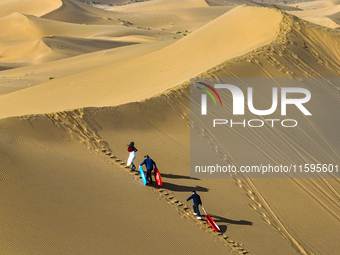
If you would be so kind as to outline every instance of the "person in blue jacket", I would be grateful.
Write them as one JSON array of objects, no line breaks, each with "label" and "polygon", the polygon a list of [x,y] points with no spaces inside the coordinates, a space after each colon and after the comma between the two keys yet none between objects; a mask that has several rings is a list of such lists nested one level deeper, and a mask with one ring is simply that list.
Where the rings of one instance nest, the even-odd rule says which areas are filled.
[{"label": "person in blue jacket", "polygon": [[194,203],[193,207],[194,213],[192,214],[197,215],[197,219],[202,219],[201,215],[199,211],[199,205],[203,206],[202,205],[202,202],[200,196],[195,192],[197,191],[192,191],[192,195],[186,200],[188,201],[192,199],[193,199],[193,205]]},{"label": "person in blue jacket", "polygon": [[139,165],[141,166],[145,164],[146,165],[147,173],[146,177],[150,184],[152,184],[153,183],[151,175],[151,173],[154,167],[156,167],[156,163],[148,156],[150,155],[145,155],[144,158],[145,158],[143,162]]}]

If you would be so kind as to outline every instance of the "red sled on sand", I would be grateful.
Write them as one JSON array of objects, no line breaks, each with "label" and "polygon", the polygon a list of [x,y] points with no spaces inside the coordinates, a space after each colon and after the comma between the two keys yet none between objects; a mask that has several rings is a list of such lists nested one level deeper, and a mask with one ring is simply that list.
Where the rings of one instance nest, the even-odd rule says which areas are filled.
[{"label": "red sled on sand", "polygon": [[212,218],[208,215],[207,214],[204,208],[202,207],[203,210],[205,214],[205,217],[208,222],[215,231],[219,232],[220,230],[219,226],[218,226]]},{"label": "red sled on sand", "polygon": [[154,169],[154,176],[158,187],[161,187],[162,186],[162,182],[160,173],[158,169],[157,168],[156,166]]}]

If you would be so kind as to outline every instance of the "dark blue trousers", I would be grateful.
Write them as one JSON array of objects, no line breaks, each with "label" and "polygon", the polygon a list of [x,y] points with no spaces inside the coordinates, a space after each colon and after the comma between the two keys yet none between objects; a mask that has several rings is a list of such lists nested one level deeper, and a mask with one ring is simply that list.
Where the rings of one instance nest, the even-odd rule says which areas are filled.
[{"label": "dark blue trousers", "polygon": [[194,203],[193,208],[194,212],[197,213],[197,216],[201,216],[199,209],[199,205],[195,205]]},{"label": "dark blue trousers", "polygon": [[153,169],[147,169],[147,176],[146,174],[147,182],[148,180],[151,185],[153,183],[152,178],[152,174],[151,174]]}]

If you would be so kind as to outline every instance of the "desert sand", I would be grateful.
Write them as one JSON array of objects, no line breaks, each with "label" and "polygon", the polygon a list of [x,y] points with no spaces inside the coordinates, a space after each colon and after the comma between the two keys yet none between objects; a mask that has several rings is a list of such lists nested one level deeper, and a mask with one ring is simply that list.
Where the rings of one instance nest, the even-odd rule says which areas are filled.
[{"label": "desert sand", "polygon": [[[249,78],[339,78],[340,62],[339,1],[317,1],[287,4],[273,9],[273,1],[264,2],[250,1],[157,0],[113,6],[106,5],[109,0],[93,6],[76,0],[21,1],[5,0],[0,4],[0,156],[1,164],[0,254],[262,254],[288,255],[293,254],[340,254],[340,181],[334,174],[324,178],[249,178],[245,175],[228,178],[190,178],[190,160],[196,160],[201,156],[190,156],[190,133],[197,137],[200,146],[209,146],[218,159],[235,165],[266,160],[279,164],[298,162],[340,162],[340,85],[332,82],[309,88],[314,98],[308,106],[313,113],[312,119],[292,111],[287,117],[297,119],[300,125],[289,133],[284,128],[242,129],[225,129],[226,136],[222,139],[190,123],[190,79],[202,77],[215,78],[225,77],[245,80]],[[133,140],[137,151],[136,165],[141,163],[147,153],[156,161],[163,179],[162,188],[143,186],[138,172],[131,172],[125,163],[128,157],[127,146]],[[192,202],[185,202],[193,190],[197,190],[207,211],[221,228],[221,232],[214,232],[207,222],[192,216]],[[265,108],[268,102],[259,87],[259,107]],[[331,108],[333,116],[327,114]]]},{"label": "desert sand", "polygon": [[324,26],[332,28],[337,28],[340,26],[337,19],[337,15],[340,10],[339,1],[316,1],[312,2],[294,4],[291,5],[302,10],[295,11],[288,12],[310,22]]}]

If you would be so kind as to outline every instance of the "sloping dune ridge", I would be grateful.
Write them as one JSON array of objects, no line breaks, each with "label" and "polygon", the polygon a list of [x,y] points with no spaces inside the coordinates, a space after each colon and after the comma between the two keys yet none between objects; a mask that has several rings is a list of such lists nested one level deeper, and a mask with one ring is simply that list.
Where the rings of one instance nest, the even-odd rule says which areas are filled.
[{"label": "sloping dune ridge", "polygon": [[290,13],[310,22],[332,28],[338,28],[340,25],[338,21],[338,16],[340,9],[339,1],[333,1],[317,1],[304,3],[294,4],[301,10],[297,11],[291,11]]},{"label": "sloping dune ridge", "polygon": [[0,19],[1,37],[6,39],[0,42],[1,60],[2,67],[17,67],[48,62],[82,54],[112,48],[148,41],[158,41],[159,34],[148,31],[141,31],[135,28],[131,28],[112,25],[90,25],[74,24],[50,20],[37,17],[16,12]]},{"label": "sloping dune ridge", "polygon": [[[101,106],[116,105],[144,99],[177,85],[213,67],[230,58],[236,57],[265,44],[275,39],[280,29],[281,13],[275,10],[267,9],[253,9],[249,7],[240,7],[232,10],[171,45],[162,49],[126,62],[121,62],[119,66],[107,66],[99,69],[77,74],[53,81],[40,84],[34,87],[2,96],[0,106],[6,105],[9,110],[1,113],[0,117],[9,117],[1,114],[23,115],[29,113],[36,113],[51,112],[88,106]],[[240,32],[237,25],[246,18],[252,18],[253,22]],[[39,97],[39,105],[29,105],[26,101],[33,102],[35,97]],[[64,93],[66,86],[69,90],[72,86],[73,93]],[[246,39],[249,33],[253,34],[252,39]],[[114,86],[113,84],[124,84],[124,86]],[[124,75],[133,69],[129,76]],[[99,84],[100,89],[92,85]],[[266,20],[273,20],[269,25]],[[122,95],[117,98],[116,93]],[[75,98],[75,94],[82,95]],[[76,82],[83,79],[81,83]]]},{"label": "sloping dune ridge", "polygon": [[150,1],[142,2],[134,4],[120,6],[114,9],[117,11],[139,12],[154,10],[159,11],[164,10],[168,10],[180,8],[188,8],[203,7],[207,7],[208,5],[206,1],[202,0],[192,0],[184,1],[181,3],[175,0],[160,0],[156,1]]},{"label": "sloping dune ridge", "polygon": [[22,13],[38,16],[42,16],[62,6],[63,2],[64,1],[58,0],[47,0],[43,1],[35,0],[13,0],[9,1],[8,0],[4,1],[1,1],[0,6],[0,17],[3,17],[11,14],[15,12],[24,12]]},{"label": "sloping dune ridge", "polygon": [[[340,183],[338,178],[317,178],[253,179],[242,176],[220,179],[204,179],[190,178],[190,131],[200,138],[200,146],[208,146],[219,155],[221,162],[237,165],[268,160],[272,163],[289,164],[293,162],[340,162],[340,136],[338,129],[340,122],[340,85],[332,82],[309,88],[314,100],[307,105],[313,114],[312,119],[291,111],[286,118],[295,118],[300,125],[288,133],[284,128],[242,129],[225,129],[225,136],[222,140],[190,122],[189,80],[196,77],[221,78],[238,78],[248,87],[247,78],[338,78],[340,70],[340,32],[336,29],[313,24],[277,9],[245,6],[229,8],[211,7],[204,1],[184,1],[181,13],[179,1],[158,0],[133,4],[106,10],[96,8],[71,0],[63,0],[61,8],[55,0],[41,10],[32,4],[27,12],[14,5],[15,1],[9,1],[1,15],[0,66],[7,70],[0,71],[0,158],[1,212],[0,249],[3,254],[273,254],[338,254],[340,247]],[[138,150],[136,165],[141,163],[147,153],[155,160],[162,175],[163,188],[143,187],[138,172],[131,172],[125,163],[127,158],[126,145],[133,140]],[[192,214],[191,204],[186,201],[192,190],[197,190],[209,215],[213,217],[222,230],[218,233],[213,231],[205,220],[199,221]],[[193,31],[177,31],[173,28],[186,27],[185,18],[177,24],[165,19],[172,9],[177,14],[191,13],[188,17],[207,12],[199,21],[188,21]],[[142,20],[138,13],[149,12],[149,6],[159,17],[145,21],[150,27],[137,28],[136,21]],[[258,107],[267,108],[266,92],[258,88]],[[151,25],[158,19],[169,27],[163,30]],[[88,25],[76,24],[76,18],[88,21]],[[21,22],[18,28],[11,26],[12,21]],[[326,114],[330,108],[335,115],[331,118]],[[70,13],[82,13],[77,17],[69,17]],[[335,15],[336,11],[327,9],[327,14]],[[103,17],[111,17],[100,26]]]}]

